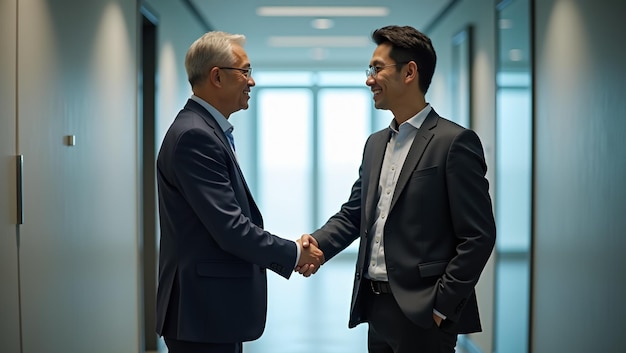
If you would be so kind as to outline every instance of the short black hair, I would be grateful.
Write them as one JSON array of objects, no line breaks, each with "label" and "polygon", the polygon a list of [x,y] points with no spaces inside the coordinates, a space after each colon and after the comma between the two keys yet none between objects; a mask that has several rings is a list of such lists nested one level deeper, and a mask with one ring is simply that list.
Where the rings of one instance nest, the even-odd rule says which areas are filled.
[{"label": "short black hair", "polygon": [[419,69],[419,86],[423,93],[426,93],[430,85],[434,72],[436,64],[436,53],[429,37],[412,27],[408,26],[402,26],[393,25],[380,28],[372,32],[372,39],[378,45],[385,43],[391,44],[392,48],[390,54],[391,59],[398,63],[414,61]]}]

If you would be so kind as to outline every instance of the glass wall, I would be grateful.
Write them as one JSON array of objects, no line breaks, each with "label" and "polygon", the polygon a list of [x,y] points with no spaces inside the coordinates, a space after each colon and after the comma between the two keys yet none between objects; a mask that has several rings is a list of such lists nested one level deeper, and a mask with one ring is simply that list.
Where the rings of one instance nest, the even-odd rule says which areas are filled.
[{"label": "glass wall", "polygon": [[313,195],[311,186],[313,182],[312,173],[312,132],[313,98],[311,90],[303,88],[290,89],[280,88],[267,88],[259,91],[257,104],[258,110],[257,118],[258,124],[258,189],[257,200],[262,211],[266,227],[277,234],[297,236],[312,228],[310,213],[308,206]]},{"label": "glass wall", "polygon": [[318,217],[316,226],[323,225],[329,217],[333,215],[339,210],[339,206],[348,199],[352,185],[358,177],[358,170],[361,162],[363,147],[366,139],[370,132],[371,104],[371,94],[368,90],[357,88],[324,88],[319,90],[318,109],[318,142],[317,146],[319,158],[318,168],[319,196],[320,194]]},{"label": "glass wall", "polygon": [[498,234],[496,247],[497,255],[496,259],[495,351],[499,353],[519,353],[528,352],[529,333],[530,274],[532,207],[532,95],[531,72],[530,31],[530,0],[507,0],[498,2],[497,7],[498,31],[498,49],[496,131],[496,190],[495,209]]},{"label": "glass wall", "polygon": [[[374,110],[370,89],[365,84],[364,72],[255,72],[254,78],[257,84],[252,90],[252,99],[249,110],[237,113],[230,119],[234,126],[239,161],[262,212],[266,229],[285,238],[298,239],[302,233],[311,232],[323,225],[348,199],[352,185],[357,178],[365,140],[371,132],[388,126],[391,120],[390,112]],[[268,313],[265,333],[260,339],[246,344],[244,351],[251,353],[281,352],[286,350],[307,353],[358,353],[366,351],[367,325],[361,325],[354,329],[348,329],[347,325],[358,241],[329,262],[314,276],[306,279],[295,273],[288,281],[272,273],[268,273]]]},{"label": "glass wall", "polygon": [[[256,161],[244,161],[247,178],[252,178],[251,184],[264,217],[266,228],[280,235],[297,238],[304,232],[311,232],[325,223],[328,218],[338,211],[341,205],[348,199],[352,185],[357,179],[365,141],[371,132],[388,126],[392,117],[389,112],[379,112],[374,109],[370,90],[365,84],[365,75],[360,72],[261,72],[255,75],[256,86],[253,90],[253,98],[250,111],[245,114],[255,115],[256,136],[248,136],[244,143],[256,145],[245,150],[254,154]],[[235,125],[238,150],[241,143],[237,133],[245,128]],[[350,250],[356,250],[355,244]]]}]

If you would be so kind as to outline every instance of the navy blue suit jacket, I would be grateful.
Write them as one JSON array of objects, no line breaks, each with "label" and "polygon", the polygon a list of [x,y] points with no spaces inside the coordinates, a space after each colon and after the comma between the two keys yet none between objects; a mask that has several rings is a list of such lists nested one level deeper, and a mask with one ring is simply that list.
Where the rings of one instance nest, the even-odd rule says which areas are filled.
[{"label": "navy blue suit jacket", "polygon": [[[384,229],[383,243],[388,279],[395,299],[406,316],[416,324],[425,328],[433,325],[433,307],[448,317],[441,327],[453,332],[464,333],[480,331],[481,327],[474,288],[495,244],[496,230],[486,173],[487,169],[480,140],[475,133],[441,117],[433,109],[418,130],[400,173]],[[352,189],[350,198],[334,216],[320,229],[312,234],[316,238],[327,261],[359,237],[360,243],[353,290],[349,327],[367,321],[362,292],[369,289],[362,285],[369,258],[371,235],[369,231],[375,221],[381,167],[390,132],[387,128],[369,136],[365,146],[359,176]]]},{"label": "navy blue suit jacket", "polygon": [[177,116],[165,136],[157,160],[157,177],[161,234],[160,239],[159,274],[157,301],[157,333],[173,339],[197,342],[239,342],[253,340],[261,336],[265,326],[267,299],[266,267],[287,279],[292,274],[297,252],[296,243],[273,235],[263,229],[263,221],[224,133],[210,113],[194,100],[189,100]]}]

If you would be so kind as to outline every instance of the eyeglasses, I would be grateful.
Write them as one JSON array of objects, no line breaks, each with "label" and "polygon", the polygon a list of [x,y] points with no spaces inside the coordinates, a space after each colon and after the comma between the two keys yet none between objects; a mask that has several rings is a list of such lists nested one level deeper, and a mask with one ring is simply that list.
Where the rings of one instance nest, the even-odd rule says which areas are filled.
[{"label": "eyeglasses", "polygon": [[402,62],[398,63],[381,66],[369,66],[365,71],[366,75],[369,79],[370,76],[374,78],[376,78],[377,74],[385,68],[394,66],[407,64],[409,62]]},{"label": "eyeglasses", "polygon": [[247,68],[243,68],[227,67],[218,67],[219,69],[236,70],[237,70],[243,73],[246,77],[246,79],[249,79],[252,75],[252,69],[251,67]]}]

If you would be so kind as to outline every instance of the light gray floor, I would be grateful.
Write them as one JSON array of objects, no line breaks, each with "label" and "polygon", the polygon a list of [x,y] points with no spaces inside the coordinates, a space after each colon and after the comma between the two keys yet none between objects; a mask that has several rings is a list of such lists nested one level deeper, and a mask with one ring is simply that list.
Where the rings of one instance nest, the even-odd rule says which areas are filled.
[{"label": "light gray floor", "polygon": [[264,335],[257,341],[244,344],[244,353],[278,353],[282,352],[305,353],[361,353],[366,351],[367,326],[363,324],[353,329],[348,329],[348,318],[356,254],[342,254],[327,263],[313,277],[305,278],[296,273],[289,281],[272,274],[268,276],[268,321]]}]

